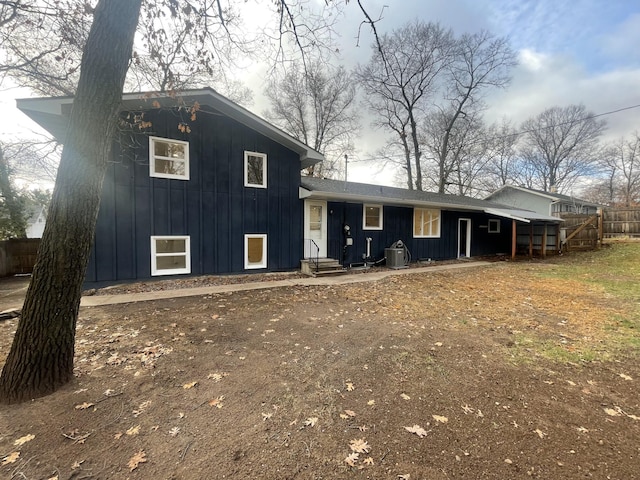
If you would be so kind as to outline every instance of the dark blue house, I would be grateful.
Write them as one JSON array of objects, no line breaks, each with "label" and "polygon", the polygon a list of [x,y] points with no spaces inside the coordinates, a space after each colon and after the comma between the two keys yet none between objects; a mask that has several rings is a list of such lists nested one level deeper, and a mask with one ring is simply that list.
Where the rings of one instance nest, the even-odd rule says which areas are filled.
[{"label": "dark blue house", "polygon": [[[300,176],[301,170],[324,159],[321,154],[211,89],[183,92],[179,97],[170,95],[124,94],[120,129],[105,179],[94,244],[86,278],[88,283],[105,283],[167,276],[298,270],[302,258],[332,257],[345,266],[366,261],[384,261],[385,249],[400,240],[415,260],[428,258],[436,260],[502,253],[516,253],[515,225],[534,222],[557,225],[557,219],[476,199]],[[20,99],[17,107],[59,139],[64,139],[72,97]]]}]

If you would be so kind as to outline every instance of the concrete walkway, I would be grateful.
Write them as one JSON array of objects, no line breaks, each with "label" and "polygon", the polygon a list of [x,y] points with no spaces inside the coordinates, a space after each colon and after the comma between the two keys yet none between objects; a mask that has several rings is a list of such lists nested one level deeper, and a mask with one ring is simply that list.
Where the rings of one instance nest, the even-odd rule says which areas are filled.
[{"label": "concrete walkway", "polygon": [[[475,267],[485,267],[497,264],[492,262],[470,260],[457,263],[400,269],[395,270],[391,269],[361,272],[336,276],[295,278],[273,281],[262,281],[222,285],[152,291],[148,292],[107,295],[83,296],[81,300],[81,307],[87,307],[129,303],[182,297],[201,296],[240,291],[248,291],[283,287],[300,286],[341,285],[376,281],[392,276],[422,273],[431,273]],[[22,307],[30,276],[0,279],[0,313],[18,310]]]},{"label": "concrete walkway", "polygon": [[294,278],[286,280],[251,282],[246,283],[167,290],[127,294],[109,295],[83,296],[81,300],[81,307],[87,307],[155,300],[180,297],[199,296],[240,291],[248,291],[282,287],[326,285],[340,285],[376,281],[392,276],[422,273],[430,273],[474,267],[485,267],[497,264],[495,262],[477,261],[393,270],[380,270],[373,272],[369,272],[322,277],[316,277]]}]

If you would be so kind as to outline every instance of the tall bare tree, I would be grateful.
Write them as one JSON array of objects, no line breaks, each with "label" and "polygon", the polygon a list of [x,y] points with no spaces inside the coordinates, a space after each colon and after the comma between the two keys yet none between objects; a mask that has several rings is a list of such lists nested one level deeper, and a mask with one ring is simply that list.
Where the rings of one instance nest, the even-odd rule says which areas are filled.
[{"label": "tall bare tree", "polygon": [[341,170],[342,158],[354,150],[353,140],[358,130],[358,124],[355,112],[355,86],[351,75],[342,67],[333,67],[317,60],[308,64],[306,69],[299,66],[287,69],[282,75],[272,78],[264,92],[272,107],[264,114],[268,119],[299,140],[325,155],[325,161],[308,169],[308,175],[331,178],[336,176]]},{"label": "tall bare tree", "polygon": [[592,172],[594,168],[594,162],[600,154],[599,138],[607,126],[605,121],[597,120],[591,112],[587,111],[584,105],[570,105],[566,107],[555,106],[544,111],[535,117],[528,119],[522,124],[523,138],[522,157],[530,166],[533,172],[532,186],[547,191],[553,187],[560,191],[573,185],[577,179]]},{"label": "tall bare tree", "polygon": [[489,193],[508,184],[514,184],[519,185],[524,183],[521,177],[521,163],[518,158],[517,147],[519,137],[513,126],[507,119],[503,119],[500,124],[493,124],[486,129],[487,150],[488,162],[485,174],[481,180],[481,187],[484,192]]},{"label": "tall bare tree", "polygon": [[598,200],[608,204],[628,207],[640,204],[640,134],[636,132],[630,139],[621,138],[607,146],[599,162],[601,173],[606,177],[602,181],[594,183],[588,190],[589,194]]},{"label": "tall bare tree", "polygon": [[458,175],[457,166],[462,141],[466,138],[465,144],[472,143],[465,149],[469,151],[475,149],[478,139],[473,135],[460,136],[460,132],[467,131],[469,126],[481,124],[480,113],[485,106],[482,100],[488,89],[503,88],[510,82],[510,70],[516,63],[516,57],[506,38],[497,37],[484,30],[474,34],[465,34],[456,40],[454,60],[447,67],[445,103],[436,105],[438,112],[434,114],[438,117],[439,130],[431,134],[432,142],[427,146],[433,154],[437,176],[436,186],[439,193],[447,192],[447,185],[451,183],[450,174]]},{"label": "tall bare tree", "polygon": [[395,134],[403,150],[404,160],[404,168],[407,174],[407,185],[409,189],[423,190],[419,133],[419,124],[427,107],[438,87],[438,80],[441,74],[452,63],[455,44],[452,32],[436,24],[416,21],[381,37],[379,44],[373,46],[371,59],[366,65],[359,67],[357,75],[366,94],[365,99],[371,109],[377,116],[376,125],[390,130]]}]

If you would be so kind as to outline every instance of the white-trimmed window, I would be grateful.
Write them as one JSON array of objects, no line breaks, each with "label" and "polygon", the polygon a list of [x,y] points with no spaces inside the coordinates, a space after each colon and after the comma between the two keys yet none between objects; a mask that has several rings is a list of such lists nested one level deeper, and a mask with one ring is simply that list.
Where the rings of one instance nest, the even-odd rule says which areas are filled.
[{"label": "white-trimmed window", "polygon": [[500,233],[500,220],[496,219],[489,219],[488,222],[488,233]]},{"label": "white-trimmed window", "polygon": [[363,230],[383,230],[383,206],[381,205],[363,204]]},{"label": "white-trimmed window", "polygon": [[150,168],[150,176],[163,178],[189,180],[189,143],[184,141],[155,137],[149,137],[149,146],[150,156],[149,160]]},{"label": "white-trimmed window", "polygon": [[267,234],[245,234],[244,239],[244,247],[245,256],[244,265],[245,269],[256,269],[267,268]]},{"label": "white-trimmed window", "polygon": [[440,237],[440,225],[441,211],[436,209],[414,208],[414,237],[421,238],[436,238]]},{"label": "white-trimmed window", "polygon": [[267,155],[263,153],[244,151],[244,184],[246,187],[267,188]]},{"label": "white-trimmed window", "polygon": [[190,236],[151,236],[151,276],[163,275],[186,274],[191,273],[190,248]]}]

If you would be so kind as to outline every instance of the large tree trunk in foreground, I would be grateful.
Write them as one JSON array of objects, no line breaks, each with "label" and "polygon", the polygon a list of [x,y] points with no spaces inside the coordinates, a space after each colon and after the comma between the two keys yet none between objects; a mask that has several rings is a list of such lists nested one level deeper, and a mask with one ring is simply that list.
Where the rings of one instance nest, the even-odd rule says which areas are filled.
[{"label": "large tree trunk in foreground", "polygon": [[140,11],[141,0],[100,0],[95,10],[93,23],[83,54],[79,81],[47,222],[16,334],[0,378],[0,403],[14,403],[49,394],[72,379],[76,323],[85,273],[94,235],[103,182],[121,102],[123,85],[131,54],[134,35]]}]

